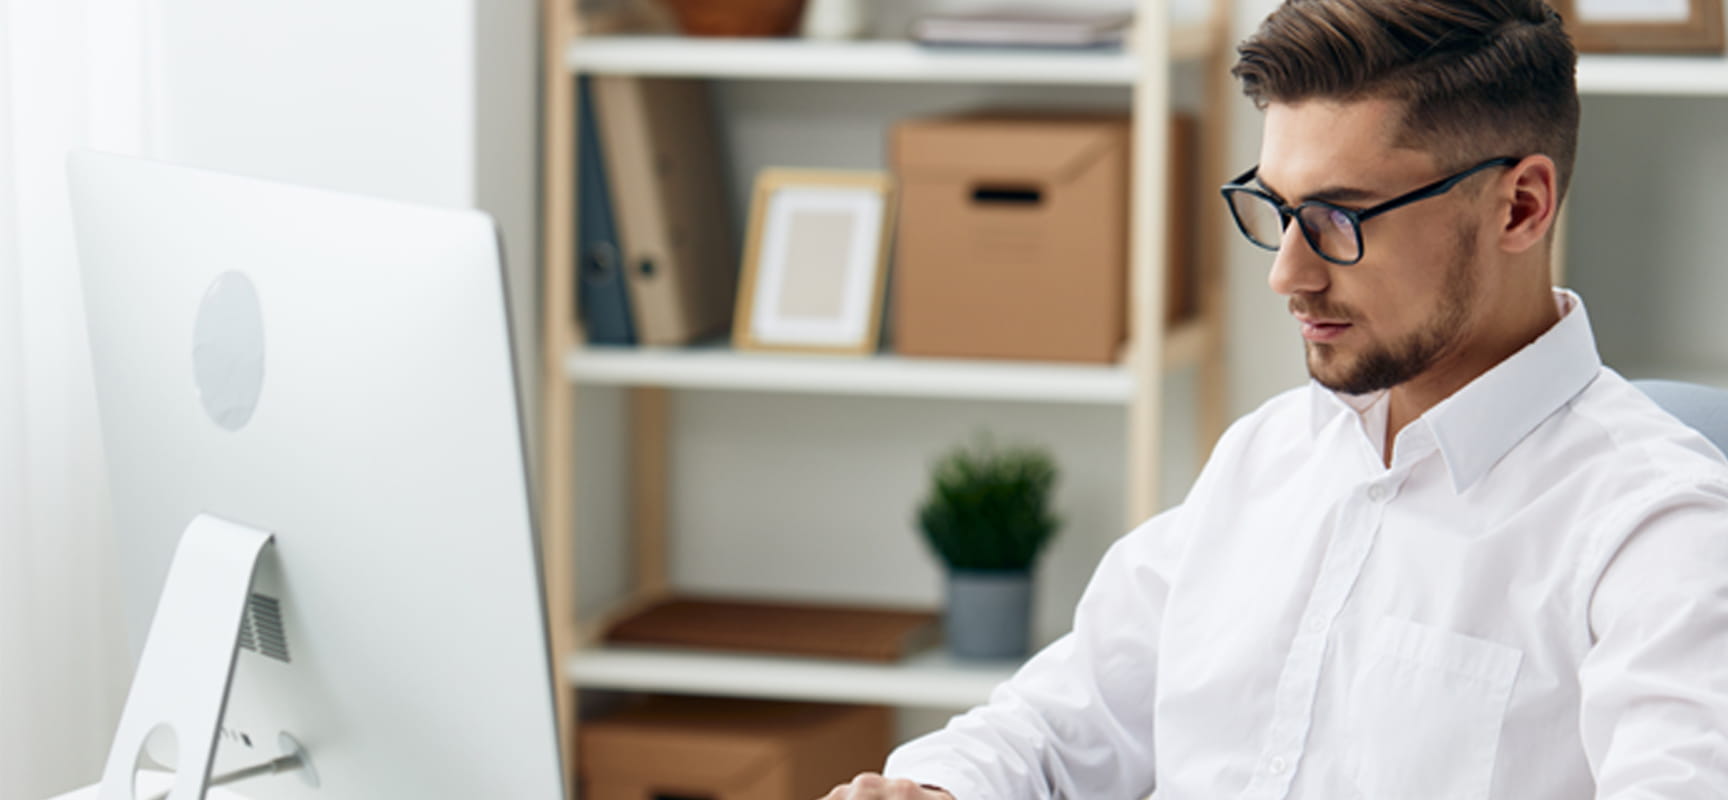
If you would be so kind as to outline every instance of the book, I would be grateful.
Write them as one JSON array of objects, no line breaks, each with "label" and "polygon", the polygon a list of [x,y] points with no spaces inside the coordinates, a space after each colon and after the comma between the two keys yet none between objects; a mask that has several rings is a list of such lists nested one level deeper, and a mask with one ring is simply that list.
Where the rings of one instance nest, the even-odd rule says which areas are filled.
[{"label": "book", "polygon": [[580,135],[576,275],[577,309],[588,343],[602,345],[634,345],[636,341],[626,278],[623,273],[622,252],[619,246],[603,152],[588,77],[583,77],[578,84],[578,95]]},{"label": "book", "polygon": [[1134,19],[1133,13],[1122,12],[1100,13],[1075,13],[1000,10],[984,12],[937,14],[921,17],[912,24],[911,39],[925,45],[1077,48],[1117,46],[1121,45]]},{"label": "book", "polygon": [[591,80],[596,108],[636,338],[643,345],[683,345],[729,329],[734,305],[739,257],[734,242],[716,121],[707,83],[699,80],[606,75]]},{"label": "book", "polygon": [[615,623],[606,634],[607,641],[624,644],[653,645],[892,662],[938,641],[940,625],[937,613],[832,605],[811,605],[739,600],[671,598]]}]

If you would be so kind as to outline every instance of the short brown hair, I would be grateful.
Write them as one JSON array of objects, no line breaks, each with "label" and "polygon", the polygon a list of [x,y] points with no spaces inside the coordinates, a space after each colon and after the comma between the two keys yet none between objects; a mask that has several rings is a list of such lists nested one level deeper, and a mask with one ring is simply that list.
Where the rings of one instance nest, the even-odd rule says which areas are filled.
[{"label": "short brown hair", "polygon": [[1428,150],[1447,168],[1461,168],[1486,157],[1546,154],[1556,163],[1558,190],[1564,196],[1574,162],[1580,112],[1575,80],[1576,52],[1558,14],[1541,0],[1286,0],[1238,50],[1239,60],[1232,71],[1257,107],[1315,99],[1339,101],[1390,99],[1404,103],[1403,135],[1398,144]]}]

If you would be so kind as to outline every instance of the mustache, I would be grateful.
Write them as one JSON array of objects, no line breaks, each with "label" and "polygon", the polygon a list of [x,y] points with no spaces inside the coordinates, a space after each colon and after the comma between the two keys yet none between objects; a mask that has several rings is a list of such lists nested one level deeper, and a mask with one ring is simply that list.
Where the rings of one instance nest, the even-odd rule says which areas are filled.
[{"label": "mustache", "polygon": [[1288,305],[1290,313],[1344,322],[1352,322],[1357,318],[1354,310],[1344,305],[1335,303],[1320,295],[1295,295],[1290,298]]}]

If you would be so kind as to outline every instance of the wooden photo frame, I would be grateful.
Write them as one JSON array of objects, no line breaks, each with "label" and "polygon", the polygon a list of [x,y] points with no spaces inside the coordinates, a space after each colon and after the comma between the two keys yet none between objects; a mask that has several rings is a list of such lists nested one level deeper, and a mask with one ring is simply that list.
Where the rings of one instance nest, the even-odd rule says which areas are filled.
[{"label": "wooden photo frame", "polygon": [[1724,0],[1551,0],[1552,5],[1561,13],[1579,51],[1603,53],[1721,54],[1724,50]]},{"label": "wooden photo frame", "polygon": [[866,354],[876,351],[880,334],[887,261],[894,218],[895,190],[887,173],[769,169],[759,174],[755,183],[733,330],[733,344],[739,350],[770,350],[817,353]]}]

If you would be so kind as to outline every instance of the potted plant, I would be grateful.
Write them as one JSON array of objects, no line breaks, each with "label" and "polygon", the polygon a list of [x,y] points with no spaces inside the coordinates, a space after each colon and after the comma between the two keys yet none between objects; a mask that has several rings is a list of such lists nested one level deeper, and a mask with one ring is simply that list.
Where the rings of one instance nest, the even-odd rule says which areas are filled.
[{"label": "potted plant", "polygon": [[1051,491],[1058,476],[1054,461],[1046,450],[1030,446],[1001,447],[985,436],[971,446],[962,445],[942,455],[933,466],[930,492],[918,509],[918,522],[926,540],[948,568],[944,623],[950,650],[959,658],[1007,658],[1024,656],[1028,649],[1032,588],[1032,565],[1061,523],[1050,507]]}]

